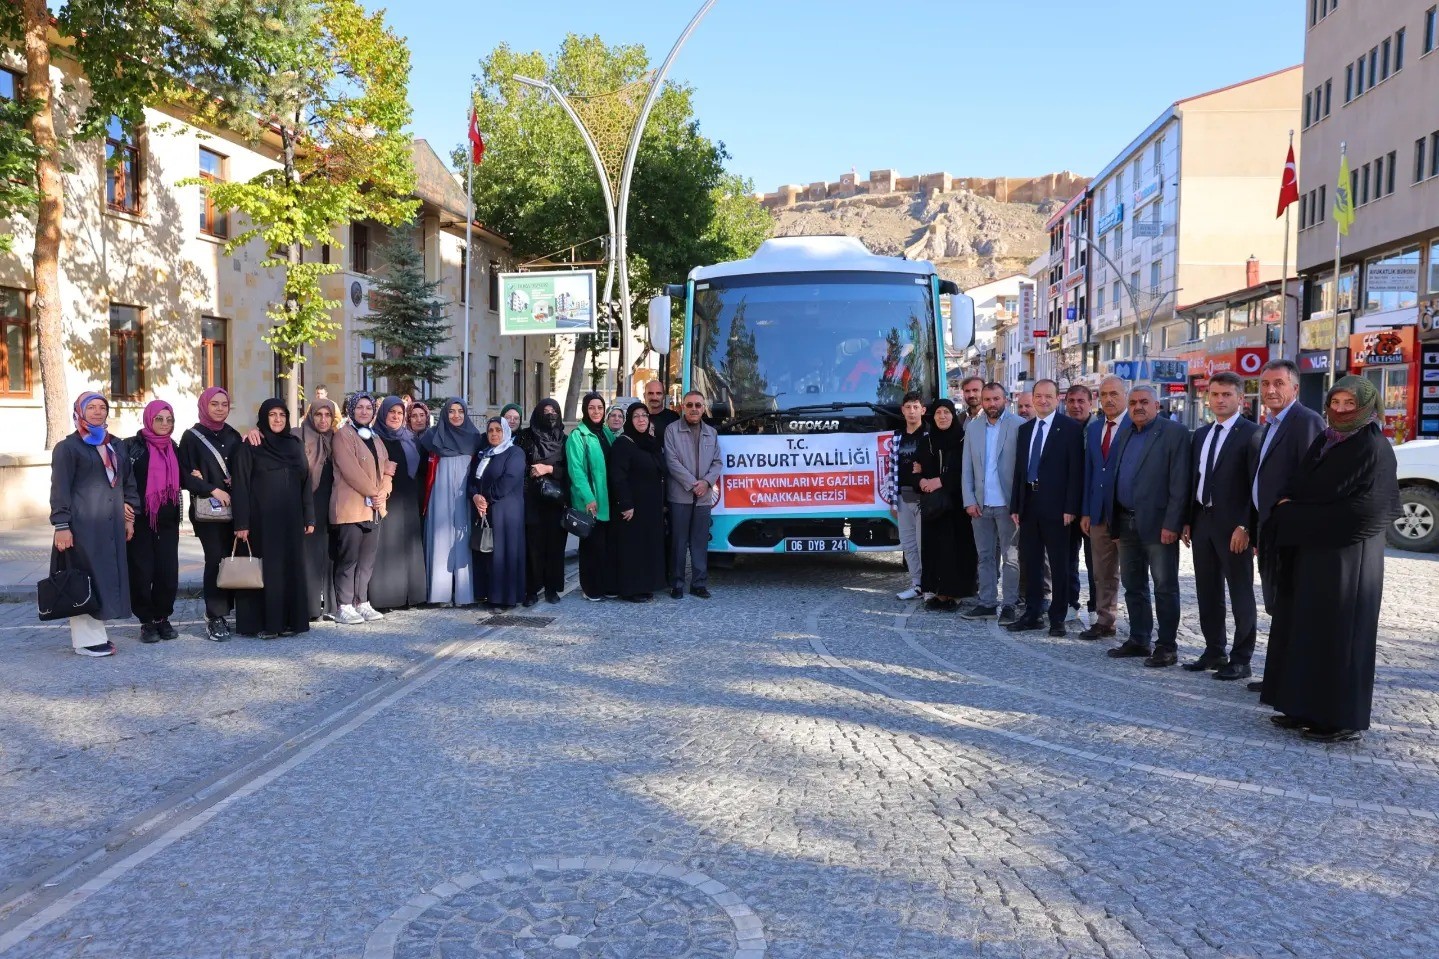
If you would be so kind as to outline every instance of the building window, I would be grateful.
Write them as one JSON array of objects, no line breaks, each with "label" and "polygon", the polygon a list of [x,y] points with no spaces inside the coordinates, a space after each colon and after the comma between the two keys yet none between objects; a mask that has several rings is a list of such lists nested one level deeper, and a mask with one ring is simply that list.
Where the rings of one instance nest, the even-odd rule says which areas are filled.
[{"label": "building window", "polygon": [[1385,312],[1416,307],[1418,300],[1418,283],[1420,264],[1420,247],[1414,247],[1399,253],[1366,261],[1365,279],[1365,303],[1364,308],[1366,313]]},{"label": "building window", "polygon": [[1299,215],[1299,229],[1302,231],[1308,228],[1310,216],[1310,211],[1313,201],[1313,190],[1309,193],[1301,196],[1299,204],[1300,208]]},{"label": "building window", "polygon": [[139,188],[141,172],[139,143],[135,131],[131,129],[118,117],[112,116],[107,126],[107,135],[105,147],[106,167],[106,203],[109,208],[137,215],[140,208]]},{"label": "building window", "polygon": [[1421,137],[1415,141],[1414,160],[1414,183],[1418,183],[1426,179],[1427,174],[1426,161],[1426,154],[1427,138]]},{"label": "building window", "polygon": [[1429,294],[1439,294],[1439,238],[1432,242],[1428,252],[1429,272],[1427,288]]},{"label": "building window", "polygon": [[1365,90],[1365,57],[1360,57],[1354,65],[1356,69],[1355,76],[1355,97],[1361,96]]},{"label": "building window", "polygon": [[1357,195],[1357,205],[1363,205],[1367,203],[1369,199],[1370,183],[1370,164],[1364,163],[1360,170],[1360,184],[1359,191]]},{"label": "building window", "polygon": [[500,263],[496,260],[490,260],[488,264],[488,283],[487,287],[488,307],[489,312],[498,312]]},{"label": "building window", "polygon": [[0,68],[0,99],[12,102],[19,100],[23,91],[24,78],[22,73],[6,68]]},{"label": "building window", "polygon": [[1381,45],[1380,72],[1380,77],[1381,81],[1387,79],[1391,74],[1391,59],[1393,43],[1391,39],[1386,38]]},{"label": "building window", "polygon": [[1402,70],[1404,63],[1404,48],[1406,36],[1406,28],[1400,28],[1396,33],[1394,39],[1394,61],[1393,70],[1396,73]]},{"label": "building window", "polygon": [[1430,177],[1434,177],[1439,176],[1439,131],[1432,133],[1429,139],[1429,147],[1430,159],[1428,172]]},{"label": "building window", "polygon": [[0,396],[30,396],[32,392],[31,378],[30,343],[31,332],[25,291],[0,287]]},{"label": "building window", "polygon": [[523,376],[524,378],[523,359],[513,359],[512,386],[512,402],[524,406],[525,402]]},{"label": "building window", "polygon": [[202,388],[219,387],[228,388],[227,371],[227,320],[213,317],[201,317],[202,344],[201,349],[201,374]]},{"label": "building window", "polygon": [[1115,239],[1114,243],[1115,247],[1115,256],[1118,257],[1122,254],[1122,250],[1124,243],[1124,230],[1122,222],[1114,228],[1113,233]]},{"label": "building window", "polygon": [[[201,209],[200,228],[203,233],[223,238],[228,236],[228,215],[216,209],[208,185],[202,185],[201,190],[202,204]],[[204,184],[225,182],[226,157],[202,147],[199,152],[199,175]]]},{"label": "building window", "polygon": [[1386,176],[1384,186],[1385,195],[1392,194],[1395,190],[1397,159],[1397,151],[1392,151],[1387,155]]},{"label": "building window", "polygon": [[1423,52],[1427,54],[1433,51],[1439,40],[1439,6],[1428,8],[1424,15],[1424,31]]},{"label": "building window", "polygon": [[356,223],[351,225],[351,268],[354,273],[369,274],[369,228],[367,224]]},{"label": "building window", "polygon": [[376,357],[376,346],[374,340],[370,338],[360,338],[360,363],[359,378],[362,390],[366,392],[373,392],[376,387],[376,379],[372,363]]},{"label": "building window", "polygon": [[1164,140],[1161,136],[1154,144],[1153,147],[1152,164],[1157,176],[1162,165],[1162,160]]},{"label": "building window", "polygon": [[1140,288],[1140,274],[1137,270],[1131,273],[1129,283],[1131,291],[1137,294]]},{"label": "building window", "polygon": [[461,246],[460,253],[459,276],[459,302],[463,304],[467,302],[468,288],[468,249]]},{"label": "building window", "polygon": [[1371,88],[1375,86],[1379,81],[1378,67],[1379,65],[1379,48],[1377,45],[1369,51],[1368,62],[1367,86]]},{"label": "building window", "polygon": [[1302,127],[1307,128],[1311,125],[1313,121],[1311,113],[1312,97],[1312,93],[1306,93],[1304,97],[1302,117]]},{"label": "building window", "polygon": [[137,400],[143,395],[143,331],[141,311],[138,307],[112,304],[109,309],[110,321],[110,391],[114,400]]},{"label": "building window", "polygon": [[1319,189],[1319,193],[1317,213],[1318,222],[1325,222],[1327,219],[1327,185],[1321,185]]},{"label": "building window", "polygon": [[1111,300],[1122,316],[1121,287],[1121,283],[1117,280],[1112,283]]},{"label": "building window", "polygon": [[1381,157],[1374,160],[1374,173],[1373,196],[1376,200],[1384,196],[1385,169],[1386,157]]},{"label": "building window", "polygon": [[491,355],[489,357],[487,385],[488,389],[488,404],[492,407],[499,406],[499,357]]},{"label": "building window", "polygon": [[1344,98],[1346,103],[1350,102],[1354,97],[1354,68],[1352,63],[1345,66],[1345,89]]},{"label": "building window", "polygon": [[1156,291],[1159,289],[1161,280],[1161,270],[1162,266],[1161,261],[1156,260],[1151,263],[1150,270],[1150,286],[1152,291]]},{"label": "building window", "polygon": [[1327,117],[1331,114],[1332,98],[1332,79],[1328,79],[1323,86],[1323,116]]}]

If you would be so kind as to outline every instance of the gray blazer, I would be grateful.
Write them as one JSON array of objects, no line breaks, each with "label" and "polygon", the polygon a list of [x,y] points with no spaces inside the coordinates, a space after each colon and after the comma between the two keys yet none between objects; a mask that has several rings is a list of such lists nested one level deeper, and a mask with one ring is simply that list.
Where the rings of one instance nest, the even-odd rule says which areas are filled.
[{"label": "gray blazer", "polygon": [[718,484],[721,472],[721,459],[717,434],[713,427],[701,422],[698,427],[700,432],[697,457],[693,429],[682,418],[666,427],[664,434],[664,454],[667,471],[667,500],[672,503],[691,504],[696,501],[693,488],[701,478],[712,488]]},{"label": "gray blazer", "polygon": [[[1149,427],[1156,432],[1145,445],[1136,475],[1134,508],[1138,537],[1145,545],[1160,544],[1162,530],[1181,533],[1185,525],[1191,491],[1191,444],[1189,431],[1176,421],[1160,417]],[[1124,458],[1132,432],[1132,427],[1122,432],[1119,450],[1114,454],[1116,477],[1108,495],[1117,495],[1119,470],[1123,468]]]},{"label": "gray blazer", "polygon": [[[964,507],[983,505],[985,497],[985,466],[987,416],[982,415],[966,423],[962,481],[962,498]],[[1007,503],[1014,474],[1018,433],[1025,420],[1007,409],[998,422],[1000,432],[997,445],[998,473],[1001,484],[1001,494]]]}]

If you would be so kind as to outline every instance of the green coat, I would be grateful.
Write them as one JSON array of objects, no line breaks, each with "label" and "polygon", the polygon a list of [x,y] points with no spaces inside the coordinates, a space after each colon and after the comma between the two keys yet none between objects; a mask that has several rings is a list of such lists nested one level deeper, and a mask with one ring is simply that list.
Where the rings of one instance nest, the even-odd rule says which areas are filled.
[{"label": "green coat", "polygon": [[584,510],[589,502],[597,502],[597,519],[604,522],[610,520],[605,445],[586,425],[581,424],[570,432],[566,440],[566,460],[570,479],[572,506],[577,510]]}]

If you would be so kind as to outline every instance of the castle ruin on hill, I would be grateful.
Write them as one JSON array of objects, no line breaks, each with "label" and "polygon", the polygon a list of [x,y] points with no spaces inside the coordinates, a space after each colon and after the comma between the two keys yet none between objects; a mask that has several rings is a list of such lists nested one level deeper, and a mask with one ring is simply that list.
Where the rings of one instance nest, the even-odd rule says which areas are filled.
[{"label": "castle ruin on hill", "polygon": [[955,191],[966,191],[1002,202],[1040,204],[1046,201],[1067,201],[1088,184],[1089,179],[1067,171],[1029,178],[976,178],[954,177],[946,172],[901,177],[893,168],[870,171],[868,179],[861,179],[852,171],[834,182],[817,181],[806,186],[787,184],[775,191],[758,197],[764,207],[771,210],[790,208],[802,203],[864,195],[949,193]]}]

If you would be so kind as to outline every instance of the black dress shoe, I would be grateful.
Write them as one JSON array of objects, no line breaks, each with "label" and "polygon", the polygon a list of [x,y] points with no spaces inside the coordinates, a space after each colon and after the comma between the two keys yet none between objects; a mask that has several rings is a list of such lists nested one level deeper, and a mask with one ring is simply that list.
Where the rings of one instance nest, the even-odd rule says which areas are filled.
[{"label": "black dress shoe", "polygon": [[1260,679],[1256,679],[1253,683],[1244,683],[1244,688],[1248,690],[1252,693],[1260,693],[1264,692],[1264,680]]},{"label": "black dress shoe", "polygon": [[1296,730],[1305,729],[1311,724],[1307,721],[1296,717],[1281,714],[1269,716],[1271,723],[1282,729],[1291,730]]},{"label": "black dress shoe", "polygon": [[1222,653],[1211,653],[1206,650],[1197,660],[1183,665],[1184,669],[1191,672],[1199,672],[1211,670],[1223,667],[1229,663],[1226,655]]},{"label": "black dress shoe", "polygon": [[995,617],[998,611],[996,606],[974,605],[960,614],[961,618],[972,620],[991,618]]},{"label": "black dress shoe", "polygon": [[1158,668],[1168,667],[1174,665],[1178,662],[1177,651],[1169,649],[1156,649],[1144,662],[1145,667]]},{"label": "black dress shoe", "polygon": [[1038,631],[1046,628],[1044,622],[1038,617],[1025,616],[1010,623],[1004,627],[1011,632],[1019,632]]},{"label": "black dress shoe", "polygon": [[999,611],[998,620],[999,625],[1006,626],[1020,618],[1018,613],[1015,607],[1010,605],[1003,605]]},{"label": "black dress shoe", "polygon": [[545,590],[545,598],[547,603],[554,604],[558,604],[560,601],[560,596],[557,590],[550,589]]},{"label": "black dress shoe", "polygon": [[683,598],[683,590],[679,587],[675,587],[670,590],[670,597],[677,600]]},{"label": "black dress shoe", "polygon": [[690,594],[695,597],[703,599],[707,599],[711,598],[711,594],[706,587],[691,587]]},{"label": "black dress shoe", "polygon": [[1230,681],[1244,679],[1252,675],[1251,667],[1246,663],[1237,663],[1231,661],[1217,671],[1213,678],[1217,680]]},{"label": "black dress shoe", "polygon": [[1115,629],[1106,629],[1093,625],[1078,633],[1079,638],[1085,640],[1097,640],[1103,638],[1109,638],[1116,635]]},{"label": "black dress shoe", "polygon": [[1312,741],[1328,743],[1347,742],[1357,741],[1362,738],[1362,732],[1357,730],[1326,727],[1313,727],[1302,733],[1304,739]]},{"label": "black dress shoe", "polygon": [[1062,624],[1052,625],[1049,627],[1048,634],[1051,637],[1062,638],[1067,636],[1067,632],[1066,627]]},{"label": "black dress shoe", "polygon": [[1152,654],[1152,649],[1147,645],[1130,640],[1118,647],[1112,648],[1107,651],[1107,655],[1113,658],[1128,658],[1147,657]]},{"label": "black dress shoe", "polygon": [[530,594],[525,597],[522,605],[526,608],[532,607],[538,604],[539,600],[538,594]]}]

